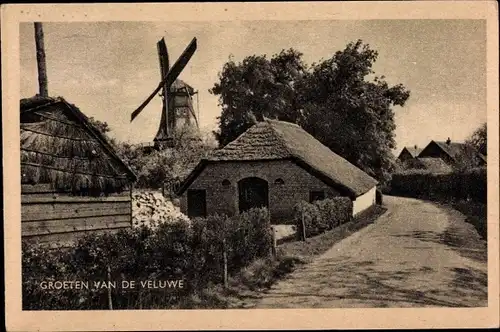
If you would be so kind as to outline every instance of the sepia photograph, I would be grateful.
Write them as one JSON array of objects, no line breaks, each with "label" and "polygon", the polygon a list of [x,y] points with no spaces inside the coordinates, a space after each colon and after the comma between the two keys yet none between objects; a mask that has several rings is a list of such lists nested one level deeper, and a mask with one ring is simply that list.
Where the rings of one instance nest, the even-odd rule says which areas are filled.
[{"label": "sepia photograph", "polygon": [[492,182],[491,167],[498,174],[498,129],[488,113],[498,113],[498,106],[489,102],[488,23],[487,18],[383,18],[377,19],[335,18],[241,18],[241,12],[233,19],[190,20],[187,12],[184,19],[101,19],[28,19],[18,21],[18,89],[11,113],[18,113],[17,135],[8,137],[16,146],[18,212],[17,231],[4,234],[17,238],[19,303],[21,312],[109,312],[126,310],[138,314],[160,309],[166,316],[179,310],[221,312],[241,309],[249,313],[262,309],[398,309],[489,308],[499,300],[491,291],[491,273],[498,273],[498,255],[488,257],[488,239],[498,242],[498,211],[492,214]]}]

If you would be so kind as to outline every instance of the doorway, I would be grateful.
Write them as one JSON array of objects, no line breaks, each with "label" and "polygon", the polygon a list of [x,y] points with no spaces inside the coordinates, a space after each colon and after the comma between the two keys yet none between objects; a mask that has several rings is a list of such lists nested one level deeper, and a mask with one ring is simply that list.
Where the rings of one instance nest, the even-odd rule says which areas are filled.
[{"label": "doorway", "polygon": [[239,211],[243,212],[252,208],[259,208],[264,207],[268,208],[268,184],[265,180],[255,177],[251,177],[242,179],[238,182],[239,200]]},{"label": "doorway", "polygon": [[206,217],[206,190],[187,190],[187,210],[189,218],[202,217]]}]

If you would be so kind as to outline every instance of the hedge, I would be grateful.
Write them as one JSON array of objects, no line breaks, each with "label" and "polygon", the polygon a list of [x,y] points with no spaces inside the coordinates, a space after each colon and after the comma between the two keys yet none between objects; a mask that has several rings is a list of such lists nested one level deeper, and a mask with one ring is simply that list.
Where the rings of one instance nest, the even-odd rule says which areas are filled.
[{"label": "hedge", "polygon": [[185,222],[163,223],[156,229],[144,227],[126,229],[114,234],[88,235],[69,248],[52,250],[40,245],[23,242],[22,258],[23,300],[23,310],[50,310],[109,309],[108,293],[107,289],[79,289],[44,290],[40,287],[42,281],[100,281],[113,280],[120,286],[122,281],[148,281],[183,280],[184,284],[182,289],[133,289],[125,290],[118,287],[111,290],[113,309],[170,308],[178,306],[189,295],[198,293],[211,284],[221,283],[223,279],[223,251],[226,250],[229,273],[237,271],[257,258],[266,256],[270,251],[272,239],[267,209],[255,209],[234,217],[216,216],[194,220],[190,223]]},{"label": "hedge", "polygon": [[403,196],[407,196],[419,198],[434,199],[459,200],[469,200],[486,203],[487,195],[487,175],[486,168],[476,168],[463,171],[455,171],[448,173],[433,173],[426,171],[410,171],[393,174],[391,182],[391,194]]},{"label": "hedge", "polygon": [[309,203],[305,201],[301,201],[294,206],[294,218],[297,225],[297,229],[302,229],[302,218],[305,226],[305,232],[307,237],[317,235],[334,228],[350,220],[352,215],[353,207],[352,201],[347,197],[336,197],[317,201],[313,203]]}]

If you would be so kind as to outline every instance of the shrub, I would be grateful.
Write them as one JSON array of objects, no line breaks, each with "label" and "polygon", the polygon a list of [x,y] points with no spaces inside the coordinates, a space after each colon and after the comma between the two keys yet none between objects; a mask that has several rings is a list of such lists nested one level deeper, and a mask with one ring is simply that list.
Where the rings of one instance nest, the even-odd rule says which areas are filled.
[{"label": "shrub", "polygon": [[329,226],[329,229],[333,228],[350,220],[352,214],[353,208],[353,204],[351,200],[347,197],[333,197],[335,198],[326,199],[314,202],[314,204],[318,207],[323,223]]},{"label": "shrub", "polygon": [[257,258],[269,255],[272,244],[272,236],[269,217],[269,211],[265,208],[255,208],[244,212],[230,219],[226,230],[228,253],[228,259],[232,268],[231,270],[236,270],[246,265]]},{"label": "shrub", "polygon": [[304,219],[306,237],[315,236],[346,222],[352,218],[353,204],[351,200],[347,197],[335,197],[332,198],[316,201],[312,204],[304,201],[301,201],[294,206],[294,217],[299,233],[301,233],[302,225],[302,219]]},{"label": "shrub", "polygon": [[[108,280],[108,268],[110,272],[109,280],[115,281],[120,285],[122,281],[173,280],[185,280],[184,289],[178,292],[193,294],[205,288],[211,283],[221,283],[223,279],[223,259],[224,241],[227,254],[229,272],[237,271],[255,259],[269,254],[272,240],[267,209],[256,209],[232,218],[217,215],[206,218],[198,218],[189,223],[180,219],[176,222],[160,224],[157,228],[138,227],[99,235],[92,234],[84,237],[73,246],[65,250],[51,250],[42,246],[24,242],[22,258],[23,278],[23,310],[50,309],[108,309],[107,290],[99,289],[79,290],[75,297],[75,290],[47,291],[40,288],[40,281],[98,280],[103,281]],[[179,305],[179,301],[185,294],[167,292],[163,289],[141,289],[124,291],[118,287],[112,290],[112,299],[114,308],[167,308]]]},{"label": "shrub", "polygon": [[313,236],[321,233],[325,230],[329,228],[329,225],[322,222],[321,214],[317,206],[314,204],[309,203],[305,201],[299,201],[294,207],[294,217],[300,234],[302,227],[302,221],[305,226],[305,232],[307,237]]}]

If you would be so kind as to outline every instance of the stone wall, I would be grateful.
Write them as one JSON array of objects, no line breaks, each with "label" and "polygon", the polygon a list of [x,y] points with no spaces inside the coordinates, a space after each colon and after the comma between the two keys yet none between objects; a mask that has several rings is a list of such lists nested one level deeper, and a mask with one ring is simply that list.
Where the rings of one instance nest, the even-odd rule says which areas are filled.
[{"label": "stone wall", "polygon": [[181,213],[179,207],[174,205],[171,201],[163,196],[161,192],[155,191],[134,191],[132,194],[132,227],[138,227],[142,225],[154,227],[161,223],[179,220],[190,221],[185,215]]}]

